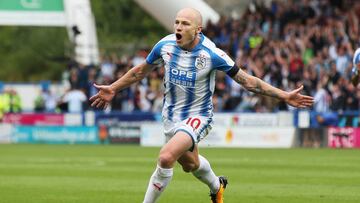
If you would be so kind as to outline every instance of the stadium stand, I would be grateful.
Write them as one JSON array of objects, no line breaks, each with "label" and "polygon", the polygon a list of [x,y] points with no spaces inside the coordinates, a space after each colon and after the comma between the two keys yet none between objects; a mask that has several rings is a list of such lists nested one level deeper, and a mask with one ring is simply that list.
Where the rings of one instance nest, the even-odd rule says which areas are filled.
[{"label": "stadium stand", "polygon": [[[360,16],[360,3],[356,1],[333,1],[329,0],[317,1],[302,0],[304,1],[272,1],[270,5],[257,4],[253,7],[249,7],[240,18],[222,16],[217,24],[208,23],[203,32],[220,47],[229,53],[239,66],[246,64],[246,71],[278,87],[285,89],[291,89],[303,83],[305,93],[313,96],[317,99],[313,109],[319,113],[330,111],[341,112],[359,110],[360,91],[350,83],[353,51],[360,46],[359,20]],[[83,90],[88,98],[96,92],[93,83],[109,84],[122,75],[131,67],[144,59],[151,47],[139,51],[132,56],[120,55],[116,53],[104,54],[99,66],[84,66],[73,61],[69,62],[67,71],[64,75],[64,82],[68,88],[75,87]],[[260,97],[246,91],[222,73],[218,71],[215,94],[213,100],[215,111],[258,112],[272,112],[280,110],[291,110],[288,106],[273,99],[265,97]],[[111,109],[115,111],[145,111],[160,112],[162,100],[162,88],[163,68],[158,68],[146,79],[140,83],[120,92],[111,104]],[[50,91],[42,91],[41,96],[36,98],[34,111],[57,112],[62,109],[65,113],[67,108],[63,108],[60,95],[55,95]],[[43,105],[48,104],[47,110]],[[85,110],[88,105],[84,103]],[[58,103],[58,108],[54,107]]]},{"label": "stadium stand", "polygon": [[[260,4],[253,9],[248,9],[240,19],[223,16],[217,24],[209,23],[203,32],[220,47],[228,52],[236,61],[238,65],[246,65],[246,71],[280,88],[289,89],[304,83],[304,91],[317,99],[314,108],[317,112],[359,110],[360,91],[350,84],[353,51],[360,45],[359,21],[360,17],[360,3],[349,1],[305,1],[272,1],[270,8]],[[89,97],[95,93],[91,84],[95,81],[104,84],[108,84],[125,73],[129,68],[145,58],[148,50],[143,49],[131,57],[122,56],[118,57],[115,53],[104,57],[99,67],[83,67],[71,62],[69,66],[69,84],[78,86],[84,90]],[[218,73],[214,101],[215,111],[234,111],[271,112],[279,110],[288,110],[289,107],[270,98],[259,97],[246,91],[222,73]],[[155,70],[148,78],[137,85],[122,91],[117,97],[112,106],[115,111],[159,111],[161,104],[161,92],[163,72],[161,68]]]}]

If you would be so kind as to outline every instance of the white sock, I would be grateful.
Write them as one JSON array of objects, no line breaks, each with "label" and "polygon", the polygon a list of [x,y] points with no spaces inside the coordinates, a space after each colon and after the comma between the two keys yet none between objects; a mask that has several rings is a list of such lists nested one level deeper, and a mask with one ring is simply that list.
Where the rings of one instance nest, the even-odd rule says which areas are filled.
[{"label": "white sock", "polygon": [[200,165],[199,168],[197,170],[192,172],[195,177],[201,181],[209,186],[211,193],[215,194],[216,193],[217,193],[220,187],[220,184],[219,179],[215,174],[212,169],[207,159],[200,155],[199,156]]},{"label": "white sock", "polygon": [[149,183],[144,199],[143,203],[155,203],[158,198],[165,189],[165,188],[171,180],[173,175],[173,168],[168,169],[164,168],[162,168],[158,165],[151,177]]}]

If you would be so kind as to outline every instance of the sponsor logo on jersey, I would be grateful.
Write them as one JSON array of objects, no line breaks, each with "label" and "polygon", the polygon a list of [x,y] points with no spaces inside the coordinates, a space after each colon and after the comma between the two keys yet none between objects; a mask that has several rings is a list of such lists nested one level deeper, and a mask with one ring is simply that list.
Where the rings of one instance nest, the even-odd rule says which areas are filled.
[{"label": "sponsor logo on jersey", "polygon": [[181,70],[176,68],[171,68],[170,71],[170,82],[187,87],[195,87],[196,72],[190,71]]}]

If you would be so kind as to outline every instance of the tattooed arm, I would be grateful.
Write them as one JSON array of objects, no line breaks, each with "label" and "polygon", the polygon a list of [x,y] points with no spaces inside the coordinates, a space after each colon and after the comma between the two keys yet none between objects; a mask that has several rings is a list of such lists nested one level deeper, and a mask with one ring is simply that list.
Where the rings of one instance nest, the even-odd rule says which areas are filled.
[{"label": "tattooed arm", "polygon": [[285,99],[287,96],[287,92],[284,91],[274,87],[265,82],[258,78],[248,74],[242,70],[240,69],[236,75],[233,78],[236,82],[240,84],[246,89],[257,94],[259,94],[274,97],[280,99]]},{"label": "tattooed arm", "polygon": [[118,91],[128,87],[132,84],[142,80],[152,69],[153,66],[145,62],[143,63],[138,65],[130,69],[125,75],[114,82],[110,85],[98,85],[94,84],[95,87],[99,90],[98,93],[93,96],[89,99],[92,103],[91,102],[91,106],[99,108],[106,108],[109,104],[110,102]]},{"label": "tattooed arm", "polygon": [[259,94],[269,96],[282,100],[283,100],[289,104],[289,105],[302,108],[311,106],[313,103],[313,98],[309,96],[301,95],[300,92],[303,88],[303,86],[300,87],[290,92],[287,92],[272,86],[269,84],[256,77],[250,75],[240,69],[239,70],[236,75],[232,77],[236,82],[240,84],[245,88],[250,91]]},{"label": "tattooed arm", "polygon": [[145,77],[146,77],[149,72],[151,71],[153,66],[144,62],[130,69],[124,76],[120,78],[110,85],[111,88],[116,92],[123,89],[128,87],[132,84],[140,81]]}]

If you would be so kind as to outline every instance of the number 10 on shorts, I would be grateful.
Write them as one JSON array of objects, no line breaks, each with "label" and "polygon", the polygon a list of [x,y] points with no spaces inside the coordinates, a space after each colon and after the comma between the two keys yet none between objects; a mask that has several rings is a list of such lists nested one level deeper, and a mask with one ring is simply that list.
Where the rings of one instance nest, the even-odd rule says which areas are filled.
[{"label": "number 10 on shorts", "polygon": [[201,124],[201,120],[199,118],[195,118],[189,117],[186,123],[186,124],[190,126],[194,129],[198,129]]}]

